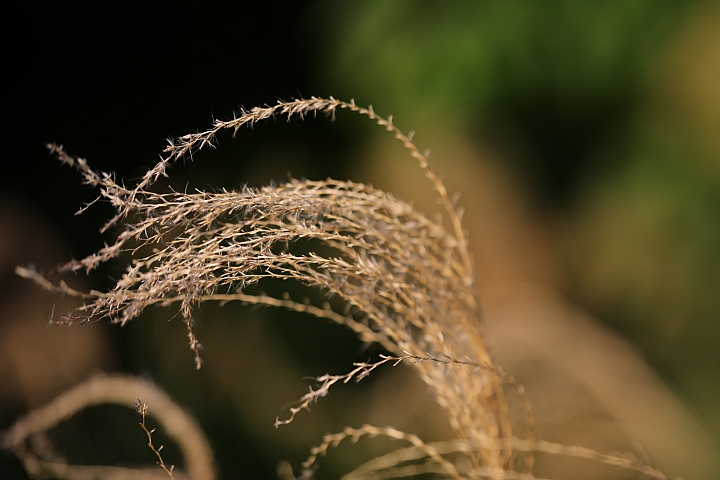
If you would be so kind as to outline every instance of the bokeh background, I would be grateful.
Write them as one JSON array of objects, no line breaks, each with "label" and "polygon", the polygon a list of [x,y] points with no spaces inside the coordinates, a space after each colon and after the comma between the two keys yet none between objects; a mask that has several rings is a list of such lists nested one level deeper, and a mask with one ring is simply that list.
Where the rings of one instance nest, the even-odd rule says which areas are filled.
[{"label": "bokeh background", "polygon": [[[353,362],[378,354],[339,327],[297,315],[231,306],[202,306],[197,333],[205,348],[205,367],[196,373],[182,324],[170,310],[153,310],[124,328],[101,324],[88,329],[46,328],[44,314],[72,309],[72,301],[47,295],[12,273],[15,265],[32,263],[45,272],[66,259],[87,256],[109,239],[97,231],[112,212],[107,205],[96,204],[80,217],[72,213],[95,197],[74,172],[49,158],[43,144],[53,141],[130,183],[153,165],[168,138],[208,127],[213,118],[229,118],[236,109],[313,95],[353,99],[393,118],[400,129],[413,131],[451,191],[460,191],[486,312],[490,341],[502,366],[527,385],[544,438],[611,451],[627,451],[687,480],[720,477],[720,7],[713,1],[513,2],[376,1],[360,2],[302,1],[226,6],[158,1],[143,7],[15,4],[3,6],[4,126],[0,206],[0,428],[97,371],[128,372],[153,380],[198,418],[210,439],[222,478],[273,478],[280,459],[297,466],[325,432],[363,423],[391,424],[434,440],[450,435],[431,397],[406,368],[388,369],[357,385],[342,387],[290,426],[276,430],[271,424],[284,405],[301,396],[311,375],[346,372]],[[353,179],[391,191],[432,215],[437,207],[419,168],[383,130],[346,112],[335,119],[275,120],[220,139],[219,149],[173,169],[168,185],[182,189],[240,188],[296,177]],[[90,409],[50,433],[58,448],[70,461],[108,464],[153,463],[133,414],[107,407]],[[322,464],[318,478],[333,478],[387,446],[363,442],[330,455]],[[539,474],[609,478],[617,472],[543,458]],[[124,269],[119,263],[67,281],[84,288],[107,288]],[[4,478],[27,478],[18,462],[3,451],[0,466]]]}]

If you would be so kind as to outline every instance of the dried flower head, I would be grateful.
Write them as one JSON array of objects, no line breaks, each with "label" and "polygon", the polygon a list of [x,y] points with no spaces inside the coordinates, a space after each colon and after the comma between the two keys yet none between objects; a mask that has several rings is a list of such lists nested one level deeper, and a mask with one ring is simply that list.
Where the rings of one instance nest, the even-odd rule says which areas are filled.
[{"label": "dried flower head", "polygon": [[[391,354],[374,363],[359,363],[350,374],[318,377],[319,388],[308,391],[286,420],[277,420],[276,426],[292,421],[294,415],[328,393],[330,385],[364,377],[383,363],[408,362],[434,393],[457,435],[457,441],[441,445],[424,444],[418,437],[387,428],[363,427],[328,436],[305,463],[306,475],[312,474],[317,456],[346,438],[382,435],[411,443],[411,449],[386,460],[381,467],[363,467],[376,476],[380,470],[392,476],[431,472],[450,477],[532,478],[534,452],[551,449],[577,456],[589,455],[535,442],[533,415],[521,387],[495,365],[486,344],[472,263],[459,213],[438,176],[410,139],[394,126],[391,118],[385,119],[354,103],[314,97],[241,112],[231,121],[216,121],[210,130],[170,141],[162,160],[131,189],[117,183],[111,174],[93,172],[85,160],[71,157],[57,144],[48,147],[62,162],[79,170],[87,183],[100,189],[100,196],[113,205],[117,213],[102,229],[121,224],[116,241],[88,257],[61,265],[60,272],[90,271],[122,254],[131,258],[123,275],[109,292],[79,292],[62,283],[54,285],[32,269],[18,268],[18,273],[51,290],[84,299],[76,315],[88,323],[105,317],[122,325],[139,316],[149,305],[178,304],[187,329],[197,368],[201,368],[200,346],[193,329],[193,310],[200,302],[234,300],[306,312],[348,326],[366,341],[379,343]],[[290,181],[280,186],[234,191],[182,193],[157,193],[150,189],[172,163],[213,143],[217,132],[239,128],[276,115],[291,117],[320,112],[333,116],[337,109],[346,109],[365,115],[393,134],[420,164],[445,209],[450,232],[397,198],[366,185],[344,181]],[[267,278],[296,281],[342,299],[347,307],[339,312],[327,305],[310,305],[290,298],[248,294],[248,288]],[[523,440],[513,431],[503,385],[517,390],[527,409]],[[625,459],[599,460],[635,469],[655,478],[666,478],[660,473]],[[459,465],[445,455],[460,452],[467,460]]]}]

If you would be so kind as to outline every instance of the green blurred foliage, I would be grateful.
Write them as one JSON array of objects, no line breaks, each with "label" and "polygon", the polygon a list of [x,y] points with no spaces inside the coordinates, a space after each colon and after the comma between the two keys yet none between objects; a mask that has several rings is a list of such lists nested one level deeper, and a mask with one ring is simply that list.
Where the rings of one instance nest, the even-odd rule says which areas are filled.
[{"label": "green blurred foliage", "polygon": [[629,337],[707,423],[720,443],[720,323],[720,149],[716,149],[720,115],[720,56],[701,52],[720,52],[720,36],[711,34],[720,27],[720,12],[709,2],[652,1],[434,2],[408,0],[386,1],[323,3],[328,22],[324,64],[332,91],[392,113],[420,132],[446,124],[459,127],[472,141],[498,152],[529,193],[536,213],[560,218],[560,261],[567,267],[571,281],[560,289]]},{"label": "green blurred foliage", "polygon": [[407,0],[398,2],[342,2],[330,16],[332,33],[337,41],[328,42],[331,72],[345,85],[344,93],[351,92],[364,100],[383,101],[393,112],[443,109],[471,121],[506,102],[516,102],[518,97],[550,96],[557,106],[571,110],[582,110],[597,104],[604,98],[629,94],[671,17],[679,8],[678,2],[589,2],[555,1],[540,2],[470,1],[443,3]]},{"label": "green blurred foliage", "polygon": [[344,2],[324,6],[330,40],[322,43],[328,62],[321,62],[334,95],[356,98],[360,103],[376,103],[420,132],[424,127],[436,129],[439,122],[459,122],[468,132],[503,137],[521,132],[519,140],[536,157],[517,166],[537,181],[531,182],[539,200],[564,200],[581,170],[582,161],[621,122],[627,120],[643,88],[641,80],[663,43],[693,2],[664,1],[610,2],[549,1],[545,2],[507,2],[501,1],[440,3],[408,0],[399,2]]}]

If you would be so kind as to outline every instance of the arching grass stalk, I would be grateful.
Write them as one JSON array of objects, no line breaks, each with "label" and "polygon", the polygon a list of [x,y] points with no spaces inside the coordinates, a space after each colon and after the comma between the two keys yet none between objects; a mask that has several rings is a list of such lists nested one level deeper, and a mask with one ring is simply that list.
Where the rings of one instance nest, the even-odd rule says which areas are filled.
[{"label": "arching grass stalk", "polygon": [[[387,464],[386,475],[401,476],[426,471],[455,478],[532,478],[535,451],[544,451],[535,439],[532,411],[521,387],[496,366],[486,344],[471,256],[459,213],[439,177],[412,141],[412,134],[405,135],[388,119],[350,102],[312,97],[243,111],[230,121],[216,121],[210,130],[170,140],[161,160],[131,189],[120,184],[109,174],[93,171],[83,159],[71,157],[57,144],[48,147],[60,161],[79,170],[86,183],[98,188],[102,199],[111,203],[117,212],[101,230],[117,227],[117,239],[88,257],[59,266],[59,272],[90,271],[116,257],[128,258],[126,271],[109,292],[79,292],[62,283],[55,285],[30,268],[18,268],[18,273],[53,291],[83,299],[74,316],[80,322],[93,322],[105,318],[123,325],[139,316],[148,306],[176,304],[185,322],[197,369],[201,368],[200,345],[194,331],[193,309],[203,301],[235,301],[290,309],[321,317],[350,327],[364,340],[379,343],[391,354],[375,363],[359,363],[349,374],[318,376],[318,389],[311,389],[292,410],[289,418],[275,425],[287,424],[302,410],[326,394],[333,384],[361,378],[382,364],[404,362],[412,366],[445,411],[458,439],[440,450],[409,434],[368,426],[326,438],[305,465],[305,475],[311,475],[318,456],[347,436],[382,435],[411,443],[417,459]],[[182,193],[159,193],[150,189],[173,162],[214,144],[218,132],[232,130],[275,116],[299,117],[320,112],[333,117],[339,108],[365,115],[392,134],[420,165],[438,196],[451,227],[448,231],[401,200],[369,186],[347,181],[291,181],[279,186],[233,191]],[[328,305],[308,305],[291,298],[249,294],[248,288],[267,278],[295,281],[344,300],[346,308],[337,312]],[[503,385],[508,385],[520,395],[526,411],[523,439],[513,431]],[[597,455],[594,460],[630,468],[626,459]],[[296,241],[318,246],[314,252],[298,251]],[[641,473],[656,478],[666,478],[659,472],[644,466]],[[465,457],[461,467],[446,456],[451,453]],[[412,462],[430,460],[432,468]]]}]

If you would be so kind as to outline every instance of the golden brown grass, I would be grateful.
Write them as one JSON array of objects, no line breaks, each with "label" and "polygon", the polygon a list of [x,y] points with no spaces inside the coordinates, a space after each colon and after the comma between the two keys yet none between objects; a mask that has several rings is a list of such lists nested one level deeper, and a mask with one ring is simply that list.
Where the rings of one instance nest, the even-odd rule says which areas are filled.
[{"label": "golden brown grass", "polygon": [[[459,211],[426,157],[391,121],[353,103],[314,97],[241,112],[231,121],[216,121],[211,129],[168,142],[164,158],[131,189],[121,185],[110,174],[94,172],[83,159],[71,157],[58,145],[48,146],[60,161],[77,169],[89,185],[99,188],[101,198],[111,203],[117,213],[101,230],[115,227],[119,232],[116,241],[88,257],[59,266],[59,272],[91,271],[114,258],[128,259],[126,271],[109,292],[80,292],[63,283],[53,284],[32,268],[17,268],[17,273],[52,291],[84,300],[75,313],[50,321],[90,323],[106,318],[123,325],[139,316],[147,306],[178,304],[198,370],[201,366],[201,345],[194,332],[193,308],[204,301],[232,301],[291,309],[324,318],[351,328],[364,341],[380,343],[389,353],[375,362],[357,363],[350,373],[318,376],[316,383],[275,427],[291,422],[296,415],[324,396],[333,384],[361,379],[383,364],[408,363],[421,378],[445,412],[457,438],[450,442],[426,443],[416,436],[388,427],[361,426],[325,436],[303,465],[302,478],[312,477],[319,456],[346,439],[354,440],[363,436],[385,436],[411,445],[360,466],[346,478],[402,478],[429,472],[438,477],[532,479],[535,453],[575,456],[638,472],[652,478],[667,479],[664,474],[631,458],[536,440],[532,410],[522,387],[496,365],[487,346],[471,258]],[[298,117],[319,112],[332,116],[340,108],[363,114],[393,134],[419,163],[443,207],[449,231],[391,195],[368,186],[347,181],[291,181],[279,186],[234,191],[182,193],[156,193],[151,188],[172,163],[214,143],[217,134],[275,116]],[[344,310],[334,310],[329,303],[314,305],[290,298],[248,293],[249,288],[268,278],[295,281],[343,300]],[[524,426],[514,427],[510,419],[509,391],[524,410]]]}]

